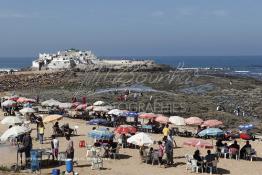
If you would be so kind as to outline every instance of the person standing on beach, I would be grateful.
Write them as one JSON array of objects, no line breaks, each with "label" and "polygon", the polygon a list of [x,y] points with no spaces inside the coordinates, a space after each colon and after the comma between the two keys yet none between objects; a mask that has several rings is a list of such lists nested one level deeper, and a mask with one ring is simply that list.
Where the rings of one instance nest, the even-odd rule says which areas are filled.
[{"label": "person standing on beach", "polygon": [[32,139],[30,135],[30,132],[29,132],[24,135],[26,136],[24,136],[22,141],[23,149],[25,153],[26,162],[26,166],[27,166],[30,159],[30,152],[32,148]]},{"label": "person standing on beach", "polygon": [[43,144],[44,138],[44,132],[45,128],[42,120],[39,124],[39,129],[38,127],[39,132],[39,136],[40,144]]},{"label": "person standing on beach", "polygon": [[37,135],[36,140],[39,140],[39,125],[41,121],[42,123],[42,118],[41,117],[37,117],[36,122],[36,129]]},{"label": "person standing on beach", "polygon": [[164,136],[163,139],[165,147],[166,159],[167,165],[172,165],[174,163],[173,158],[173,144],[169,139],[168,141],[167,136]]},{"label": "person standing on beach", "polygon": [[138,96],[137,98],[137,93],[134,93],[134,101],[138,101],[137,100]]},{"label": "person standing on beach", "polygon": [[52,153],[53,160],[58,158],[59,148],[59,140],[54,136],[56,135],[52,135],[52,139],[51,143]]},{"label": "person standing on beach", "polygon": [[74,157],[74,144],[72,140],[70,139],[70,135],[66,135],[67,144],[66,153],[66,158],[68,159],[72,159],[73,161]]},{"label": "person standing on beach", "polygon": [[168,136],[170,132],[169,126],[170,125],[166,124],[162,131],[164,138],[166,136],[167,137]]}]

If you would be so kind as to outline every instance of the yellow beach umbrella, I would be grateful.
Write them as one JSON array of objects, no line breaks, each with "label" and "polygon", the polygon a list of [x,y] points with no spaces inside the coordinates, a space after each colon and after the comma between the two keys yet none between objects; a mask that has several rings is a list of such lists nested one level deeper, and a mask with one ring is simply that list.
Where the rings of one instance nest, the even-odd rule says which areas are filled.
[{"label": "yellow beach umbrella", "polygon": [[57,121],[62,119],[63,117],[64,116],[60,115],[54,114],[56,115],[49,115],[43,119],[43,122],[46,123]]}]

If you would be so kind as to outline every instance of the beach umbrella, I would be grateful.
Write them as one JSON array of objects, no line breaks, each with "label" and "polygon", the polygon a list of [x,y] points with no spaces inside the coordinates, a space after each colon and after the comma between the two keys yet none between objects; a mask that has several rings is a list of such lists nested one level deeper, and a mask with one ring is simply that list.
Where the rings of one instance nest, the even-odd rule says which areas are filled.
[{"label": "beach umbrella", "polygon": [[207,120],[203,122],[202,126],[213,127],[219,126],[224,124],[223,123],[223,122],[218,120]]},{"label": "beach umbrella", "polygon": [[189,125],[201,125],[203,122],[203,120],[198,117],[190,117],[186,119],[185,118],[185,123]]},{"label": "beach umbrella", "polygon": [[1,124],[9,125],[22,124],[23,122],[21,119],[15,116],[8,116],[4,118],[1,122]]},{"label": "beach umbrella", "polygon": [[35,99],[27,98],[26,101],[28,103],[36,103],[36,100]]},{"label": "beach umbrella", "polygon": [[5,107],[11,107],[16,104],[16,102],[12,100],[8,100],[4,101],[1,105]]},{"label": "beach umbrella", "polygon": [[106,106],[94,106],[93,111],[98,112],[109,112],[112,108],[113,110],[113,107],[108,105]]},{"label": "beach umbrella", "polygon": [[73,104],[71,103],[59,103],[58,107],[61,109],[68,109],[72,108]]},{"label": "beach umbrella", "polygon": [[245,131],[250,130],[252,130],[254,127],[254,125],[250,124],[244,124],[246,125],[241,125],[239,126],[239,130]]},{"label": "beach umbrella", "polygon": [[251,135],[247,133],[240,133],[239,137],[244,140],[252,140],[253,139],[252,135]]},{"label": "beach umbrella", "polygon": [[19,97],[16,102],[19,103],[34,103],[37,101],[35,99],[31,99],[23,97]]},{"label": "beach umbrella", "polygon": [[138,130],[134,127],[130,125],[121,125],[119,126],[115,129],[115,131],[116,133],[121,134],[126,134],[130,133],[131,134],[135,134],[137,131]]},{"label": "beach umbrella", "polygon": [[27,98],[23,97],[19,97],[16,101],[18,103],[22,103],[26,102]]},{"label": "beach umbrella", "polygon": [[86,109],[86,111],[92,111],[94,108],[94,106],[87,106]]},{"label": "beach umbrella", "polygon": [[193,139],[186,140],[188,141],[183,142],[183,145],[192,146],[192,147],[201,148],[212,149],[213,147],[214,146],[210,143],[206,141],[205,140],[192,138]]},{"label": "beach umbrella", "polygon": [[72,107],[75,108],[81,104],[80,102],[74,102],[73,104],[72,102]]},{"label": "beach umbrella", "polygon": [[87,122],[87,124],[92,125],[104,125],[105,126],[110,124],[110,122],[105,119],[101,119],[99,118],[97,119],[93,119]]},{"label": "beach umbrella", "polygon": [[53,106],[59,106],[60,102],[56,100],[52,99],[48,100],[47,100],[41,103],[42,106],[52,107]]},{"label": "beach umbrella", "polygon": [[184,118],[177,116],[172,116],[169,118],[169,122],[175,125],[180,126],[185,126],[186,125],[185,120]]},{"label": "beach umbrella", "polygon": [[77,106],[76,109],[76,110],[80,110],[81,111],[86,110],[87,104],[81,104]]},{"label": "beach umbrella", "polygon": [[128,111],[124,113],[124,116],[129,117],[135,117],[133,118],[138,117],[139,113],[137,112]]},{"label": "beach umbrella", "polygon": [[155,119],[155,121],[160,123],[165,124],[169,122],[169,118],[163,115],[159,115],[159,113]]},{"label": "beach umbrella", "polygon": [[10,128],[4,132],[0,138],[1,141],[5,141],[9,138],[17,137],[18,136],[26,133],[32,130],[30,129],[32,128],[28,128],[23,126],[12,126],[14,127]]},{"label": "beach umbrella", "polygon": [[108,114],[110,115],[114,115],[118,116],[123,115],[124,112],[122,110],[118,109],[113,109],[109,111]]},{"label": "beach umbrella", "polygon": [[96,106],[100,106],[105,105],[105,102],[103,101],[97,101],[92,105]]},{"label": "beach umbrella", "polygon": [[146,119],[153,119],[157,117],[157,115],[153,113],[141,113],[140,115],[139,113],[139,118]]},{"label": "beach umbrella", "polygon": [[220,130],[222,129],[216,128],[208,128],[198,133],[199,136],[202,137],[207,136],[211,136],[215,137],[220,136],[224,134],[224,131]]},{"label": "beach umbrella", "polygon": [[53,114],[55,115],[50,115],[46,116],[43,120],[44,123],[47,123],[57,121],[62,119],[64,117],[61,115]]},{"label": "beach umbrella", "polygon": [[88,136],[94,139],[104,139],[109,140],[114,138],[114,133],[113,133],[108,130],[104,128],[100,128],[100,129],[93,130],[88,133]]},{"label": "beach umbrella", "polygon": [[33,108],[29,108],[27,107],[22,109],[19,111],[19,112],[23,114],[30,113],[35,113],[36,112]]},{"label": "beach umbrella", "polygon": [[132,144],[142,146],[142,145],[147,146],[149,146],[153,144],[154,143],[152,138],[148,135],[142,132],[143,133],[138,133],[134,135],[127,139],[127,142]]},{"label": "beach umbrella", "polygon": [[9,100],[18,101],[16,100],[20,97],[16,95],[14,95],[8,98]]}]

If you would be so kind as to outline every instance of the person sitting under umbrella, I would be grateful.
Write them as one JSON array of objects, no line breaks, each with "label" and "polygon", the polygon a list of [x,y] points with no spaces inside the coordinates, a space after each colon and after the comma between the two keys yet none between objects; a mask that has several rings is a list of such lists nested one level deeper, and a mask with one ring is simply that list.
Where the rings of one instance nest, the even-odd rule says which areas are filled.
[{"label": "person sitting under umbrella", "polygon": [[247,153],[246,149],[251,149],[252,146],[251,145],[248,140],[247,142],[246,140],[246,144],[241,148],[240,153],[240,158],[244,158],[245,154]]}]

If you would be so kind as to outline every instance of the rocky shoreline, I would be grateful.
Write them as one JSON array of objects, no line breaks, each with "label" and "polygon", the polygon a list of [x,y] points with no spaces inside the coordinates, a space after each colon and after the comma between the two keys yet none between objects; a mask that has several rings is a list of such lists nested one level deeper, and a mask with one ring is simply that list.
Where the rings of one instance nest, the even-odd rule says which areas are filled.
[{"label": "rocky shoreline", "polygon": [[[258,130],[262,130],[261,118],[262,108],[262,81],[251,78],[224,75],[220,72],[208,71],[197,72],[193,71],[181,71],[176,70],[166,71],[117,71],[113,70],[107,71],[103,70],[95,71],[83,71],[67,71],[47,72],[43,71],[39,72],[18,72],[12,75],[8,75],[0,76],[0,92],[11,92],[16,91],[16,93],[31,97],[39,95],[42,100],[53,98],[65,102],[71,101],[71,97],[75,96],[80,100],[83,96],[87,96],[87,102],[91,104],[94,100],[102,100],[121,108],[134,109],[138,111],[143,111],[159,113],[163,113],[167,115],[196,116],[203,118],[215,118],[224,121],[226,127],[231,128],[238,126],[241,123],[254,123]],[[130,89],[131,93],[126,102],[120,101],[117,99],[125,89]],[[244,112],[244,116],[237,116],[233,113],[237,106],[240,106],[242,112]],[[225,111],[216,111],[217,104],[225,106]],[[141,91],[143,96],[139,96],[137,102],[133,98],[133,94],[136,93],[140,95]],[[117,95],[114,90],[117,89]],[[150,101],[151,95],[153,100]]]}]

